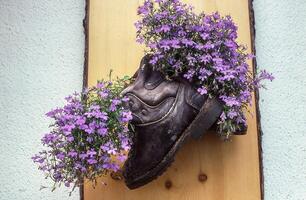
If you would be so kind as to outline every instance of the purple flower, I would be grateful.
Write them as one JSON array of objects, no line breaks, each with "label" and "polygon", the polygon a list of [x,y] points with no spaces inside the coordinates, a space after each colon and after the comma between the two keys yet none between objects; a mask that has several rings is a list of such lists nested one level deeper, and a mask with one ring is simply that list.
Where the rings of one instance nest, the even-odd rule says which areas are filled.
[{"label": "purple flower", "polygon": [[95,150],[91,149],[92,150],[88,150],[87,153],[88,157],[92,158],[93,157],[98,154],[97,153]]},{"label": "purple flower", "polygon": [[207,42],[204,46],[205,49],[210,50],[214,48],[215,46],[216,45],[210,42]]},{"label": "purple flower", "polygon": [[201,68],[199,71],[199,73],[198,78],[202,81],[206,80],[208,77],[212,75],[212,72],[211,71],[204,68]]},{"label": "purple flower", "polygon": [[207,54],[208,55],[203,55],[199,57],[201,63],[202,62],[205,64],[209,63],[212,59],[211,55]]},{"label": "purple flower", "polygon": [[113,144],[110,142],[105,143],[107,144],[101,145],[100,149],[106,152],[111,155],[116,155],[117,153],[117,151]]},{"label": "purple flower", "polygon": [[117,154],[117,150],[115,148],[111,148],[106,152],[111,155],[116,155]]},{"label": "purple flower", "polygon": [[170,44],[172,48],[177,49],[181,48],[180,41],[177,39],[173,39],[169,41]]},{"label": "purple flower", "polygon": [[66,125],[62,127],[62,129],[65,133],[66,132],[70,133],[75,127],[75,125],[73,124],[66,124]]},{"label": "purple flower", "polygon": [[139,35],[136,40],[137,43],[142,44],[144,42],[144,38],[143,37],[139,37]]},{"label": "purple flower", "polygon": [[171,48],[172,42],[169,40],[162,40],[159,42],[159,46],[165,51],[172,49]]},{"label": "purple flower", "polygon": [[48,133],[44,135],[42,139],[42,143],[45,144],[47,144],[55,142],[58,140],[58,136],[54,133]]},{"label": "purple flower", "polygon": [[177,32],[178,36],[183,37],[187,35],[187,33],[185,31],[181,30],[179,32],[178,30],[178,34]]},{"label": "purple flower", "polygon": [[138,21],[135,23],[134,24],[138,32],[142,27],[142,22],[140,21]]},{"label": "purple flower", "polygon": [[79,128],[81,129],[79,130],[84,130],[88,129],[88,125],[84,124],[82,126],[81,124]]},{"label": "purple flower", "polygon": [[41,164],[45,162],[45,158],[41,157],[37,155],[36,155],[31,158],[34,162],[39,163]]},{"label": "purple flower", "polygon": [[64,110],[60,108],[56,108],[56,109],[49,111],[51,112],[46,113],[46,116],[53,118],[57,115],[62,113],[63,111]]},{"label": "purple flower", "polygon": [[88,143],[92,143],[94,139],[91,137],[87,137],[86,140]]},{"label": "purple flower", "polygon": [[122,140],[121,148],[126,151],[130,150],[131,146],[130,147],[130,142],[126,139],[124,140]]},{"label": "purple flower", "polygon": [[181,40],[182,44],[184,44],[186,46],[191,46],[195,45],[195,42],[191,41],[193,40],[185,39],[185,38]]},{"label": "purple flower", "polygon": [[201,33],[200,35],[203,40],[207,40],[209,38],[209,34],[207,33]]},{"label": "purple flower", "polygon": [[98,111],[99,112],[95,112],[94,115],[96,118],[106,121],[108,118],[107,113],[106,112],[102,112]]},{"label": "purple flower", "polygon": [[111,148],[107,145],[101,145],[100,149],[105,152],[106,152]]},{"label": "purple flower", "polygon": [[68,136],[67,139],[68,142],[73,142],[74,141],[74,137],[72,136]]},{"label": "purple flower", "polygon": [[125,95],[122,99],[122,102],[128,102],[130,99],[126,96]]},{"label": "purple flower", "polygon": [[84,125],[86,121],[86,118],[81,116],[77,116],[76,119],[76,124],[79,126]]},{"label": "purple flower", "polygon": [[221,120],[224,121],[227,119],[226,115],[223,111],[220,117]]},{"label": "purple flower", "polygon": [[170,31],[171,29],[169,25],[163,25],[154,31],[157,33],[161,33],[160,32],[166,33]]},{"label": "purple flower", "polygon": [[110,143],[112,142],[108,142],[100,146],[100,148],[101,150],[106,152],[110,150],[111,147],[112,149],[113,145]]},{"label": "purple flower", "polygon": [[236,111],[232,110],[228,112],[227,115],[230,119],[233,119],[238,116],[238,113]]},{"label": "purple flower", "polygon": [[237,48],[237,43],[231,40],[228,40],[224,43],[227,47],[232,48]]},{"label": "purple flower", "polygon": [[151,1],[149,0],[145,0],[145,1],[143,6],[139,6],[137,12],[139,13],[137,14],[143,15],[147,15],[153,7],[153,5]]},{"label": "purple flower", "polygon": [[95,132],[95,128],[91,127],[89,127],[85,129],[85,132],[89,134],[93,134]]},{"label": "purple flower", "polygon": [[115,172],[119,170],[120,168],[118,164],[114,163],[105,163],[104,165],[103,163],[103,168],[105,168],[111,171],[114,171]]},{"label": "purple flower", "polygon": [[115,99],[113,100],[112,101],[112,102],[110,106],[109,110],[112,111],[112,112],[117,110],[117,104],[118,106],[121,102],[121,100]]},{"label": "purple flower", "polygon": [[196,43],[195,48],[199,50],[204,50],[205,46],[202,44],[197,44]]},{"label": "purple flower", "polygon": [[195,65],[193,64],[196,63],[197,60],[192,56],[191,55],[187,55],[186,59],[188,60],[190,66],[191,66]]},{"label": "purple flower", "polygon": [[67,102],[71,102],[73,100],[73,96],[72,95],[68,95],[70,96],[65,97],[65,99]]},{"label": "purple flower", "polygon": [[124,162],[127,158],[127,156],[125,155],[118,155],[117,157],[120,162]]},{"label": "purple flower", "polygon": [[150,64],[155,65],[159,60],[163,58],[163,57],[164,56],[160,55],[156,54],[158,55],[154,55],[149,62]]},{"label": "purple flower", "polygon": [[274,76],[270,73],[269,73],[265,70],[264,70],[260,72],[259,77],[261,80],[266,79],[272,81],[274,80]]},{"label": "purple flower", "polygon": [[149,47],[152,49],[156,48],[157,47],[157,43],[149,43],[148,46]]},{"label": "purple flower", "polygon": [[207,87],[206,89],[203,85],[202,87],[197,89],[198,92],[202,95],[207,94],[208,90],[207,92]]},{"label": "purple flower", "polygon": [[236,106],[240,106],[242,104],[238,101],[236,97],[224,96],[225,95],[221,96],[220,95],[220,99],[225,102],[226,105],[230,107]]},{"label": "purple flower", "polygon": [[91,105],[89,109],[92,111],[99,111],[100,110],[100,106],[95,104]]},{"label": "purple flower", "polygon": [[88,164],[96,164],[97,162],[97,160],[95,159],[89,158],[91,159],[87,159]]},{"label": "purple flower", "polygon": [[103,128],[99,128],[97,131],[99,135],[103,136],[107,135],[108,131],[107,128],[101,127]]},{"label": "purple flower", "polygon": [[250,91],[246,90],[242,91],[241,90],[239,98],[241,102],[250,102],[251,98],[251,94]]},{"label": "purple flower", "polygon": [[191,80],[193,77],[195,73],[196,72],[192,69],[189,69],[191,70],[187,70],[189,71],[182,76],[188,80]]},{"label": "purple flower", "polygon": [[57,182],[61,181],[62,177],[62,176],[59,172],[55,172],[53,176],[53,177]]},{"label": "purple flower", "polygon": [[88,157],[87,153],[81,153],[80,155],[79,153],[79,158],[82,160],[86,159]]},{"label": "purple flower", "polygon": [[100,82],[95,86],[100,89],[105,87],[105,84],[102,82]]},{"label": "purple flower", "polygon": [[109,94],[109,91],[105,90],[104,90],[100,92],[99,91],[99,96],[103,98],[107,98]]},{"label": "purple flower", "polygon": [[56,155],[57,159],[62,160],[64,160],[65,156],[65,154],[61,152],[62,153],[59,153]]},{"label": "purple flower", "polygon": [[84,88],[82,92],[83,97],[84,96],[87,96],[89,92],[89,89],[88,88]]},{"label": "purple flower", "polygon": [[237,123],[240,124],[242,124],[245,128],[247,125],[246,120],[244,116],[243,115],[239,115],[237,118]]},{"label": "purple flower", "polygon": [[133,117],[132,116],[132,112],[130,111],[122,111],[121,114],[121,121],[123,122],[127,122],[131,121]]},{"label": "purple flower", "polygon": [[78,154],[75,150],[71,150],[73,151],[68,152],[68,156],[74,158],[76,158]]}]

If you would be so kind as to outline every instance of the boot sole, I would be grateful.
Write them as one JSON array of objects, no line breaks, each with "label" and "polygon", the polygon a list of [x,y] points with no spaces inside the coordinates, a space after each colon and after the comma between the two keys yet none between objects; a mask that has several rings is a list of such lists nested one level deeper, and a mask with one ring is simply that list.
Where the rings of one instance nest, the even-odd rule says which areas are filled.
[{"label": "boot sole", "polygon": [[150,170],[145,174],[139,177],[133,182],[126,182],[127,187],[131,189],[135,189],[148,183],[156,179],[164,173],[167,169],[174,161],[174,157],[178,150],[186,141],[190,136],[193,138],[198,139],[212,126],[222,113],[222,105],[218,100],[214,98],[215,99],[208,99],[202,107],[198,114],[192,122],[186,129],[167,154],[163,159],[157,166]]}]

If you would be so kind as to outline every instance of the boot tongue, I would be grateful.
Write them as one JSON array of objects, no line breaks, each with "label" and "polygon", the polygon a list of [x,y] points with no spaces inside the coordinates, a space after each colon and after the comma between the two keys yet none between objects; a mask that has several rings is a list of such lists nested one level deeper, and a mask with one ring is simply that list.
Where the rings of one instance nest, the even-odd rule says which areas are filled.
[{"label": "boot tongue", "polygon": [[160,82],[164,79],[163,74],[156,70],[154,70],[153,66],[149,63],[150,61],[151,56],[147,55],[142,58],[139,70],[138,79],[142,79],[138,81],[140,81],[142,82],[144,87],[149,90],[151,90],[158,86]]},{"label": "boot tongue", "polygon": [[158,86],[164,79],[163,75],[158,71],[153,70],[153,67],[150,65],[146,65],[147,71],[147,75],[149,75],[145,77],[145,82],[144,87],[149,90],[152,90]]}]

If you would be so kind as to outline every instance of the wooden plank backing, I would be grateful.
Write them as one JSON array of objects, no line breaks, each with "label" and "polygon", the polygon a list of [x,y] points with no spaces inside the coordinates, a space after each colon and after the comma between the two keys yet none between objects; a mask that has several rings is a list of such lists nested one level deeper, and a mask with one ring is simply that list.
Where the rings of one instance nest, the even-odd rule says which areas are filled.
[{"label": "wooden plank backing", "polygon": [[[174,163],[159,179],[139,189],[131,191],[126,188],[123,182],[114,180],[109,177],[101,178],[98,182],[107,182],[107,187],[100,183],[94,190],[90,183],[86,183],[84,189],[84,200],[198,200],[202,199],[213,200],[257,200],[261,199],[260,184],[260,173],[258,147],[258,139],[255,104],[250,109],[251,113],[247,115],[249,127],[247,136],[235,136],[232,142],[224,143],[213,134],[209,134],[198,141],[189,140],[179,152]],[[137,18],[135,9],[141,4],[141,0],[90,0],[89,19],[89,36],[88,79],[89,86],[95,84],[97,80],[107,76],[110,69],[114,69],[114,74],[121,76],[125,74],[132,75],[138,67],[140,59],[143,55],[143,48],[135,43],[135,29],[133,25]],[[239,28],[239,41],[251,48],[248,0],[185,0],[190,4],[194,5],[197,11],[204,10],[207,14],[217,10],[223,15],[230,14]]]}]

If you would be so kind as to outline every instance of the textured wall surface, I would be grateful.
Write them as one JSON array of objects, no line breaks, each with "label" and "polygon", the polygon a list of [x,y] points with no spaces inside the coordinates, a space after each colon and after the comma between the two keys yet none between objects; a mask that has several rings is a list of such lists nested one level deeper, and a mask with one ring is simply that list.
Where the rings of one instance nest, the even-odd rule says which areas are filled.
[{"label": "textured wall surface", "polygon": [[0,167],[0,200],[51,200],[78,199],[78,191],[69,198],[67,193],[62,189],[52,193],[47,189],[39,191],[41,185],[49,185],[29,158],[41,148],[40,139],[43,133],[47,131],[49,122],[44,115],[48,110],[63,103],[63,98],[74,91],[81,89],[82,84],[84,41],[82,22],[85,4],[83,0],[27,0],[23,1],[17,0],[0,0],[0,96]]},{"label": "textured wall surface", "polygon": [[272,72],[276,78],[272,84],[267,84],[269,90],[260,90],[260,99],[261,121],[263,133],[263,156],[265,187],[265,200],[306,200],[306,75],[306,0],[254,0],[255,17],[256,25],[256,41],[257,59],[259,68],[264,68]]}]

